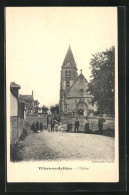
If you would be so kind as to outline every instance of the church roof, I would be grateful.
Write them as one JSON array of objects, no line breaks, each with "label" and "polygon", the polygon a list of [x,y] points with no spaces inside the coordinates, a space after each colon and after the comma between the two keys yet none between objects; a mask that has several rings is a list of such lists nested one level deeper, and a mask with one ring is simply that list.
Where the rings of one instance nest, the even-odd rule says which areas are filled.
[{"label": "church roof", "polygon": [[75,84],[79,79],[84,78],[87,83],[89,82],[87,80],[82,73],[77,77],[77,78],[73,84],[74,85],[71,85],[70,89],[69,87],[65,94],[67,94]]},{"label": "church roof", "polygon": [[67,67],[67,62],[68,64],[69,62],[71,67],[76,67],[76,63],[71,49],[70,44],[64,60],[62,66],[62,67],[66,67],[65,66]]}]

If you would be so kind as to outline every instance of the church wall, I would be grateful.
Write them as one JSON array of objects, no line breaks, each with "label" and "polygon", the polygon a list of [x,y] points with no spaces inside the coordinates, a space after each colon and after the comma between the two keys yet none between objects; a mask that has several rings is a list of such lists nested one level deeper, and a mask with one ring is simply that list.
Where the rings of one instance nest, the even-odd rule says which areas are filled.
[{"label": "church wall", "polygon": [[[87,85],[86,81],[81,81],[81,83],[78,79],[76,82],[67,94],[66,96],[69,97],[83,97],[88,96],[88,93],[85,91],[88,89],[88,85]],[[84,91],[81,91],[82,90]]]},{"label": "church wall", "polygon": [[76,109],[75,98],[71,99],[66,99],[66,101],[68,105],[68,111],[72,111],[70,112],[75,111],[76,111]]},{"label": "church wall", "polygon": [[[78,97],[73,97],[75,98],[66,98],[65,101],[68,105],[68,112],[72,112],[72,111],[76,112],[77,111],[77,107],[79,106],[77,106],[80,100],[80,97],[76,98]],[[85,111],[86,109],[86,114],[88,114],[88,109],[94,109],[94,108],[89,102],[89,98],[85,97],[83,98],[86,104],[85,106],[84,104]],[[81,104],[83,104],[82,102]]]}]

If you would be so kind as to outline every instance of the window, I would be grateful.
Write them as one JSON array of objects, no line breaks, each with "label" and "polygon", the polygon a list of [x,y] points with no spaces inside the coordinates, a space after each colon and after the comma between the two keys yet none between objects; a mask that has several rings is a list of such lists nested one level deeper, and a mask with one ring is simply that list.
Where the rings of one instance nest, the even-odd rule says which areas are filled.
[{"label": "window", "polygon": [[69,87],[70,86],[70,82],[68,80],[66,83],[66,87]]},{"label": "window", "polygon": [[84,89],[80,89],[80,93],[83,94],[84,93]]},{"label": "window", "polygon": [[69,111],[68,110],[68,104],[66,102],[64,106],[65,106],[65,112]]}]

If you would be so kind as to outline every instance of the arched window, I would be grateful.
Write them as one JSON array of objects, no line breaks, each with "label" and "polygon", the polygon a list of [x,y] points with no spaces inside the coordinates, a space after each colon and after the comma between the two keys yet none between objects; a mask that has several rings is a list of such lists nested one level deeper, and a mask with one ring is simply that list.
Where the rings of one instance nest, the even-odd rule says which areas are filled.
[{"label": "arched window", "polygon": [[68,80],[66,83],[66,87],[70,87],[70,82]]},{"label": "arched window", "polygon": [[71,79],[71,71],[67,70],[65,72],[65,80],[68,81]]}]

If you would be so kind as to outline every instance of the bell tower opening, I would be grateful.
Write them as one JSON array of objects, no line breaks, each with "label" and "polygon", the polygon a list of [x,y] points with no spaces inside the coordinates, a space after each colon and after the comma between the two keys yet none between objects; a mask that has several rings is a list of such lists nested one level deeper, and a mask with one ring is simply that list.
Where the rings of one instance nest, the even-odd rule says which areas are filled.
[{"label": "bell tower opening", "polygon": [[78,76],[76,64],[72,51],[70,45],[68,49],[68,50],[64,59],[61,69],[61,76],[60,89],[60,107],[62,110],[64,106],[65,105],[61,103],[62,102],[63,102],[65,98],[64,95],[66,91],[67,93],[67,91],[72,85],[77,78]]}]

